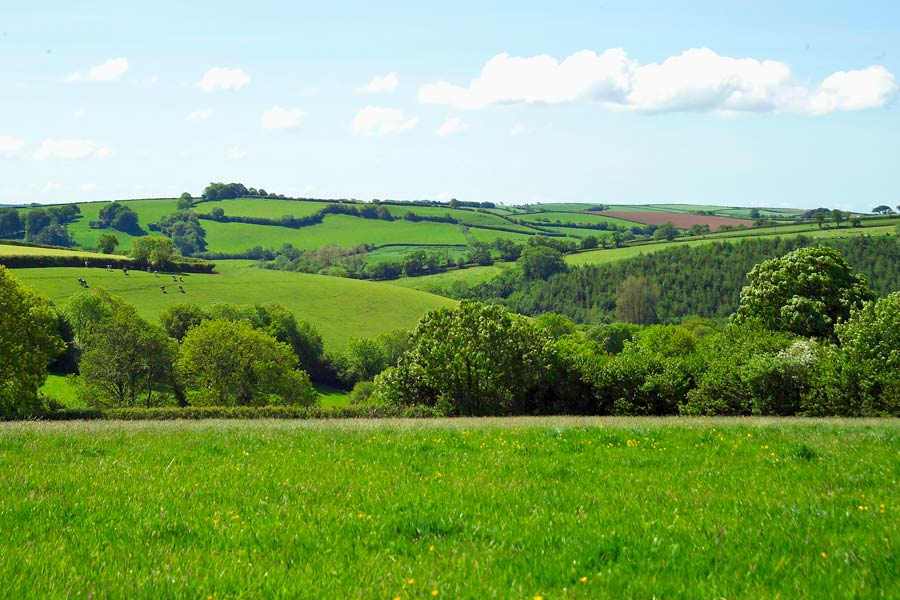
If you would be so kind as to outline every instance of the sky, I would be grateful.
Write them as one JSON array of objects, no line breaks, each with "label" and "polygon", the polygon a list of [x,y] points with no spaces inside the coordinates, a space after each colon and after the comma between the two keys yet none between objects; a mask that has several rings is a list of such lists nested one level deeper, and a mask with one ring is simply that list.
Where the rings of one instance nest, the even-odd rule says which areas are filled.
[{"label": "sky", "polygon": [[198,195],[209,181],[238,182],[294,197],[472,200],[514,204],[542,202],[641,203],[691,203],[748,206],[828,207],[867,212],[877,204],[900,205],[897,177],[900,172],[900,2],[731,0],[678,2],[641,0],[473,2],[302,2],[159,1],[0,2],[0,203],[57,202]]}]

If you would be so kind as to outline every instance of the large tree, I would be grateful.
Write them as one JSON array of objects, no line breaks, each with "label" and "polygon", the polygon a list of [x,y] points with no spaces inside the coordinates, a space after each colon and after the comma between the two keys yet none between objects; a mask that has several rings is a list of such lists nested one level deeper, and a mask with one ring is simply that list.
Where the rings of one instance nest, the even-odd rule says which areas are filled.
[{"label": "large tree", "polygon": [[566,270],[566,266],[561,252],[556,249],[546,246],[538,245],[536,246],[526,246],[522,251],[520,256],[516,262],[527,279],[545,279],[552,275]]},{"label": "large tree", "polygon": [[656,320],[656,306],[660,297],[659,287],[649,282],[643,277],[637,277],[629,275],[617,288],[615,299],[615,317],[621,321],[637,324],[650,324]]},{"label": "large tree", "polygon": [[750,282],[741,292],[740,306],[733,319],[738,323],[757,322],[768,329],[787,332],[808,337],[832,337],[836,323],[847,320],[853,308],[858,308],[866,301],[874,299],[875,295],[869,288],[865,277],[854,273],[839,251],[826,247],[796,249],[782,257],[768,260],[756,265],[748,275]]},{"label": "large tree", "polygon": [[168,262],[175,254],[175,250],[172,240],[166,237],[158,236],[149,236],[135,239],[131,247],[130,252],[131,256],[139,262],[147,263],[155,267],[161,266]]},{"label": "large tree", "polygon": [[246,405],[263,405],[275,403],[310,405],[316,401],[317,395],[306,372],[298,369],[297,360],[290,347],[261,331],[252,329],[247,323],[212,319],[190,329],[183,339],[177,366],[178,377],[184,389],[192,391],[189,397],[192,403],[223,406]]},{"label": "large tree", "polygon": [[411,348],[401,359],[398,367],[388,369],[376,378],[376,398],[393,403],[438,405],[450,412],[465,415],[494,415],[532,413],[542,408],[542,386],[546,384],[552,363],[551,343],[548,337],[523,318],[509,314],[502,307],[463,301],[456,309],[435,309],[424,316],[412,336]]},{"label": "large tree", "polygon": [[51,359],[64,350],[64,344],[57,334],[57,315],[44,298],[19,284],[4,267],[0,265],[0,418],[14,418],[26,416],[40,409],[40,404],[37,392],[47,377],[47,367]]}]

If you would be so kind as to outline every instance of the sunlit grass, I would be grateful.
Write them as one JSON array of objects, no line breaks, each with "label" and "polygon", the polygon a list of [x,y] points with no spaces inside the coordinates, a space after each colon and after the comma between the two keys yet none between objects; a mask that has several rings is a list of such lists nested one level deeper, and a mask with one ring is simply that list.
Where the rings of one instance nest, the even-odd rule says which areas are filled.
[{"label": "sunlit grass", "polygon": [[900,468],[900,424],[896,421],[852,421],[523,418],[445,421],[22,423],[0,425],[0,572],[6,597],[224,597],[419,598],[424,597],[465,598],[622,598],[899,597],[900,507],[896,493]]}]

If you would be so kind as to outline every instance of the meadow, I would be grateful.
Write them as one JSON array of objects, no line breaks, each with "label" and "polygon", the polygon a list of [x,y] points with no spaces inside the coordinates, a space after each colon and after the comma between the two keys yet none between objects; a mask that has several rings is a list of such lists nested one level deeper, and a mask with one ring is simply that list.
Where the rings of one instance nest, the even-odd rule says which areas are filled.
[{"label": "meadow", "polygon": [[[5,256],[71,256],[82,257],[92,259],[98,259],[102,260],[102,255],[85,251],[71,250],[52,248],[0,244],[0,257]],[[121,255],[105,255],[117,258],[125,258]]]},{"label": "meadow", "polygon": [[900,512],[896,492],[900,467],[900,424],[896,421],[562,418],[546,418],[300,422],[101,422],[0,424],[0,568],[3,597],[126,597],[529,598],[716,597],[888,598],[900,596]]},{"label": "meadow", "polygon": [[[185,274],[183,283],[186,293],[179,293],[169,274],[156,275],[139,270],[131,271],[127,277],[120,271],[109,272],[100,268],[35,268],[15,269],[12,274],[23,283],[37,290],[62,307],[72,295],[84,290],[75,279],[84,277],[92,288],[103,287],[134,305],[142,316],[154,322],[164,310],[173,305],[191,303],[207,305],[217,302],[229,302],[238,304],[277,303],[286,307],[299,319],[313,323],[321,334],[328,351],[341,349],[350,337],[369,337],[399,328],[411,329],[428,310],[442,306],[454,306],[454,301],[415,290],[365,281],[308,274],[259,269],[251,266],[249,261],[221,261],[217,266],[218,274]],[[158,289],[162,284],[168,288],[165,294]]]}]

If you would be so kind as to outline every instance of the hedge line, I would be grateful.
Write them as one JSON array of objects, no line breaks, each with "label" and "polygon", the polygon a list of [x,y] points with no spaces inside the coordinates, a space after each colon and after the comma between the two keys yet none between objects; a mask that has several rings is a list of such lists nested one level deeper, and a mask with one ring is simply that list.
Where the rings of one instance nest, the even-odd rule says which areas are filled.
[{"label": "hedge line", "polygon": [[[94,256],[25,255],[17,256],[0,256],[0,264],[10,268],[78,267],[83,267],[86,259],[92,267],[101,268],[110,265],[117,269],[126,266],[133,269],[140,268],[140,265],[130,258],[117,258],[101,254]],[[186,257],[177,260],[168,262],[162,265],[162,270],[189,273],[212,273],[216,264],[207,261]]]},{"label": "hedge line", "polygon": [[39,420],[56,421],[89,420],[113,420],[136,421],[159,420],[252,419],[274,419],[303,420],[324,419],[431,418],[443,416],[438,410],[430,407],[416,405],[407,407],[387,405],[347,405],[326,407],[314,406],[310,407],[294,406],[225,407],[213,406],[191,407],[128,408],[110,409],[66,409],[48,412],[35,418]]}]

